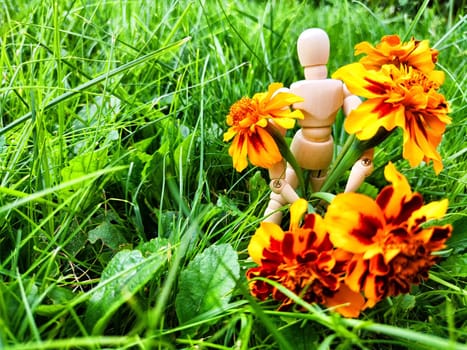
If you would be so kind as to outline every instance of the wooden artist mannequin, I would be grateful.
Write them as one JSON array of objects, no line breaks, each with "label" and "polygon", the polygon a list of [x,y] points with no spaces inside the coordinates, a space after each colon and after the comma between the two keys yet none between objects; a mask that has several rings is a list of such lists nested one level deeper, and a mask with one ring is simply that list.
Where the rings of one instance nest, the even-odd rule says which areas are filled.
[{"label": "wooden artist mannequin", "polygon": [[[293,83],[290,87],[290,92],[302,97],[304,101],[293,105],[294,108],[302,111],[305,118],[299,121],[300,128],[294,136],[290,148],[300,167],[310,172],[310,182],[313,192],[319,191],[326,178],[327,170],[332,162],[334,145],[331,130],[338,112],[342,107],[345,117],[361,103],[360,99],[348,91],[342,81],[328,78],[326,65],[329,57],[330,45],[327,33],[320,28],[312,28],[304,31],[298,38],[297,47],[299,60],[304,69],[305,80]],[[269,204],[265,212],[265,221],[272,222],[279,224],[282,218],[282,213],[278,210],[285,204],[292,203],[299,198],[295,190],[298,185],[298,179],[292,167],[286,165],[285,161],[281,161],[269,170],[271,193]],[[365,153],[353,167],[345,191],[348,192],[356,190],[373,169],[372,150]]]}]

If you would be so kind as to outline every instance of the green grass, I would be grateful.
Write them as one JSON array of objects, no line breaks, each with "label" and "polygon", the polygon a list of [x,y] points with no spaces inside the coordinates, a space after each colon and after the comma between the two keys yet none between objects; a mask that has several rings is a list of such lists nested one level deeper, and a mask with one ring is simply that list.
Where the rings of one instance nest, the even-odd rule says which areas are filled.
[{"label": "green grass", "polygon": [[[392,1],[384,6],[364,1],[97,1],[4,1],[0,5],[0,349],[174,349],[178,348],[221,349],[466,349],[467,335],[467,200],[466,41],[467,21],[463,2],[437,1],[415,7],[408,1]],[[430,279],[406,295],[385,300],[356,320],[348,320],[297,299],[308,312],[279,312],[273,303],[259,303],[249,296],[243,272],[251,265],[246,254],[247,242],[258,226],[269,196],[267,172],[252,167],[240,174],[235,172],[222,139],[228,107],[242,96],[265,90],[273,80],[287,85],[303,77],[295,50],[297,36],[307,27],[322,27],[328,32],[332,44],[329,72],[355,60],[352,46],[364,40],[376,43],[382,35],[395,33],[407,38],[427,39],[440,51],[439,66],[447,75],[442,91],[450,102],[452,121],[439,148],[445,167],[438,177],[428,165],[411,169],[401,157],[401,136],[390,138],[376,149],[376,170],[367,183],[368,189],[385,186],[382,170],[387,162],[392,160],[427,201],[449,198],[449,210],[445,221],[454,224],[454,232],[441,263],[434,268]],[[202,258],[213,258],[199,272],[216,273],[216,264],[225,268],[225,279],[236,282],[229,301],[223,296],[208,302],[207,312],[188,317],[190,301],[178,296],[189,285],[196,291],[196,283],[186,281],[187,272]],[[232,247],[236,259],[205,253],[212,247]],[[342,121],[338,120],[335,131],[337,145],[342,146],[345,137],[339,132]]]}]

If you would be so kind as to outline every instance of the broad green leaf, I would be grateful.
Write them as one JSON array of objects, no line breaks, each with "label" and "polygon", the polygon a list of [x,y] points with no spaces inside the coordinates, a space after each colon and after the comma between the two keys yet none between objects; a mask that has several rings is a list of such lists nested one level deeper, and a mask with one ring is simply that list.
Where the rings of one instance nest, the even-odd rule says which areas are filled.
[{"label": "broad green leaf", "polygon": [[153,136],[146,138],[143,139],[137,142],[133,143],[132,148],[133,148],[140,152],[144,153],[148,156],[150,156],[146,153],[145,153],[154,141],[155,137],[154,134]]},{"label": "broad green leaf", "polygon": [[81,250],[85,248],[86,243],[88,239],[88,233],[82,230],[77,230],[77,231],[73,236],[67,243],[64,248],[67,254],[68,255],[72,256],[76,256]]},{"label": "broad green leaf", "polygon": [[159,128],[158,132],[159,144],[157,151],[153,152],[150,159],[145,159],[143,168],[141,172],[142,179],[145,183],[144,190],[144,196],[152,201],[160,202],[164,196],[163,195],[163,189],[165,185],[165,179],[173,173],[173,142],[180,137],[178,129],[173,124],[173,122],[167,119],[163,119],[158,124]]},{"label": "broad green leaf", "polygon": [[374,199],[375,198],[377,197],[379,190],[378,188],[366,182],[363,182],[360,186],[358,190],[358,192],[366,195]]},{"label": "broad green leaf", "polygon": [[101,334],[105,329],[111,317],[117,310],[123,304],[142,288],[149,280],[155,276],[167,260],[167,249],[159,249],[157,253],[144,256],[140,250],[127,250],[121,251],[115,255],[104,270],[99,283],[91,292],[91,296],[88,302],[88,306],[85,315],[85,324],[92,334]]},{"label": "broad green leaf", "polygon": [[239,208],[238,207],[236,202],[230,197],[222,194],[218,194],[218,198],[216,204],[216,206],[227,212],[229,212],[229,215],[237,217],[237,216],[241,216],[240,217],[244,216],[244,212]]},{"label": "broad green leaf", "polygon": [[402,294],[397,296],[397,297],[393,299],[393,304],[395,305],[392,307],[397,309],[399,314],[411,312],[410,311],[415,307],[416,303],[416,298],[414,295],[408,294]]},{"label": "broad green leaf", "polygon": [[454,277],[463,278],[467,277],[467,253],[462,254],[454,254],[440,264],[448,272],[450,276]]},{"label": "broad green leaf", "polygon": [[447,242],[448,246],[454,250],[454,252],[464,252],[467,248],[467,217],[464,216],[457,220],[452,223],[453,229],[452,235]]},{"label": "broad green leaf", "polygon": [[34,310],[37,314],[42,316],[51,317],[55,315],[59,312],[69,307],[68,303],[74,298],[76,297],[76,294],[68,288],[55,286],[47,294],[48,299],[46,303],[42,303]]},{"label": "broad green leaf", "polygon": [[98,150],[81,154],[70,160],[69,165],[63,168],[61,172],[63,182],[64,181],[68,181],[96,171],[102,168],[106,164],[107,160],[107,149],[100,149]]},{"label": "broad green leaf", "polygon": [[[97,96],[93,99],[94,103],[85,104],[77,113],[78,117],[72,121],[72,126],[75,130],[98,125],[111,125],[115,120],[116,116],[120,111],[121,100],[114,96]],[[111,133],[117,130],[111,130],[110,133]]]},{"label": "broad green leaf", "polygon": [[[107,153],[107,149],[100,149],[98,150],[81,154],[70,160],[69,166],[64,167],[61,171],[62,181],[65,182],[79,178],[87,175],[104,168],[108,161]],[[86,183],[79,183],[64,190],[60,192],[63,196],[68,196],[70,191],[76,191],[86,186]],[[90,183],[93,180],[89,180]]]},{"label": "broad green leaf", "polygon": [[105,220],[95,228],[90,231],[89,230],[88,239],[91,244],[95,244],[97,240],[101,240],[103,244],[114,250],[118,250],[120,246],[127,242],[122,233],[112,223],[107,220]]},{"label": "broad green leaf", "polygon": [[176,211],[170,210],[158,210],[156,213],[158,225],[158,232],[160,237],[171,238],[174,236],[178,236],[178,232],[175,228],[177,225],[177,220],[179,219],[180,213]]},{"label": "broad green leaf", "polygon": [[163,238],[154,238],[147,242],[145,242],[141,243],[138,247],[138,249],[142,252],[143,256],[147,257],[151,255],[152,254],[158,254],[160,253],[165,254],[169,245],[169,241],[167,239]]},{"label": "broad green leaf", "polygon": [[[289,344],[293,344],[293,350],[303,350],[316,349],[318,350],[327,349],[331,339],[327,338],[322,340],[317,332],[311,332],[310,329],[311,328],[309,323],[301,323],[291,322],[284,325],[279,323],[276,326]],[[285,349],[286,347],[279,345],[279,349]],[[327,346],[323,346],[325,343]]]},{"label": "broad green leaf", "polygon": [[191,133],[185,137],[181,143],[179,143],[174,152],[174,162],[176,167],[176,171],[181,173],[182,178],[186,178],[190,171],[192,160],[193,155],[195,147],[196,139],[197,136],[196,133]]},{"label": "broad green leaf", "polygon": [[230,300],[232,291],[234,290],[240,271],[237,254],[229,244],[212,245],[194,258],[180,275],[179,289],[175,303],[176,311],[179,321],[183,324],[201,314],[209,311],[213,311],[217,309],[221,310],[227,306]]},{"label": "broad green leaf", "polygon": [[257,170],[254,174],[248,181],[248,186],[250,199],[250,203],[252,203],[257,200],[261,199],[266,191],[269,191],[269,187],[266,181],[262,176],[261,171]]},{"label": "broad green leaf", "polygon": [[159,150],[154,153],[148,161],[145,161],[143,168],[141,172],[142,180],[145,185],[143,186],[144,190],[141,194],[152,201],[161,202],[163,195],[163,189],[165,185],[165,179],[169,176],[172,168],[171,158],[164,155],[168,150],[168,145],[163,144]]}]

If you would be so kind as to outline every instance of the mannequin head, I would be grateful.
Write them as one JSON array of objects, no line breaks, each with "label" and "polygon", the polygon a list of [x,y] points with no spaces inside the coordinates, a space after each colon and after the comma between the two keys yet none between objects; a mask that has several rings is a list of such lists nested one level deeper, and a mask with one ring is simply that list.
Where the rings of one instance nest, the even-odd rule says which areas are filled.
[{"label": "mannequin head", "polygon": [[327,74],[326,64],[327,64],[329,58],[330,46],[329,38],[326,32],[319,28],[310,28],[301,33],[297,42],[297,48],[299,60],[305,71],[305,79],[313,79],[326,78]]}]

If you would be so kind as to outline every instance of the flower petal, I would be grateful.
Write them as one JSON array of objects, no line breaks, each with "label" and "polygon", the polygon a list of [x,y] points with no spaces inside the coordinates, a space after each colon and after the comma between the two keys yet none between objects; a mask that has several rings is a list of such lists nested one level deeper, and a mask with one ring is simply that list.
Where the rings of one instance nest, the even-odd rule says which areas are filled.
[{"label": "flower petal", "polygon": [[283,240],[284,234],[281,228],[277,225],[273,223],[266,222],[262,222],[260,226],[252,237],[248,246],[248,252],[253,261],[260,265],[262,258],[264,258],[264,250],[273,247],[274,249],[274,242],[279,242]]},{"label": "flower petal", "polygon": [[236,135],[237,135],[237,131],[232,127],[228,129],[227,132],[225,132],[223,136],[223,140],[224,142],[229,141]]},{"label": "flower petal", "polygon": [[384,170],[385,179],[392,183],[392,186],[387,186],[382,189],[376,198],[376,202],[383,212],[387,221],[392,221],[401,214],[401,210],[403,209],[402,204],[408,201],[412,198],[412,192],[409,184],[406,178],[402,174],[398,172],[393,163],[389,161]]},{"label": "flower petal", "polygon": [[353,260],[349,263],[347,272],[345,278],[345,283],[349,288],[355,292],[360,292],[365,280],[367,273],[368,266],[368,262],[356,256]]},{"label": "flower petal", "polygon": [[424,72],[428,72],[432,71],[435,67],[433,60],[433,54],[430,49],[428,40],[419,41],[415,46],[414,50],[411,51],[407,58],[407,64],[416,68]]},{"label": "flower petal", "polygon": [[354,318],[358,317],[360,313],[364,308],[365,304],[365,300],[361,294],[352,290],[345,284],[341,284],[337,292],[326,300],[325,306],[330,307],[336,307],[336,311],[345,317]]},{"label": "flower petal", "polygon": [[248,150],[247,141],[243,134],[237,134],[233,140],[231,145],[229,148],[229,154],[232,158],[234,168],[239,172],[243,171],[248,165],[247,158],[247,148]]},{"label": "flower petal", "polygon": [[396,127],[399,114],[403,115],[403,111],[400,107],[385,103],[383,99],[378,99],[376,98],[367,100],[362,103],[355,109],[354,109],[346,119],[344,123],[344,127],[347,132],[351,134],[356,134],[357,137],[362,140],[367,140],[374,136],[381,127],[383,127],[388,131],[390,131]]},{"label": "flower petal", "polygon": [[330,234],[330,239],[337,248],[343,248],[354,253],[365,253],[375,242],[375,238],[382,227],[382,223],[384,219],[383,215],[380,209],[371,198],[362,194],[354,193],[341,193],[336,196],[330,204],[325,215],[325,222]]},{"label": "flower petal", "polygon": [[247,151],[250,162],[254,165],[265,168],[269,168],[281,160],[282,160],[282,156],[280,152],[278,147],[273,138],[268,132],[261,128],[257,128],[255,133],[250,136],[248,140],[247,147]]},{"label": "flower petal", "polygon": [[298,228],[303,217],[306,212],[307,212],[308,208],[308,203],[305,199],[301,198],[300,198],[292,204],[290,208],[290,216],[291,214],[290,223],[290,231],[294,231],[293,230]]},{"label": "flower petal", "polygon": [[419,209],[413,212],[413,213],[409,219],[408,222],[409,227],[417,227],[420,221],[424,221],[423,222],[435,219],[439,219],[443,217],[446,213],[448,208],[448,199],[442,199],[444,200],[432,202],[423,206]]},{"label": "flower petal", "polygon": [[387,92],[389,86],[393,85],[393,82],[390,77],[378,71],[368,71],[361,63],[352,63],[339,68],[332,76],[333,79],[338,79],[344,81],[345,84],[349,91],[356,95],[368,98],[379,98]]}]

